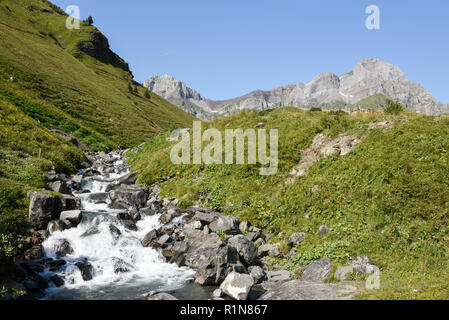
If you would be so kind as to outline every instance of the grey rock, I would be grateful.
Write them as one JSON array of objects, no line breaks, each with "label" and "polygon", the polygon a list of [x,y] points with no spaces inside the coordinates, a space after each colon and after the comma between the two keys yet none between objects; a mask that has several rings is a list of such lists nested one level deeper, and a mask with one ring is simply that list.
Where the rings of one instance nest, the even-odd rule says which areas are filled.
[{"label": "grey rock", "polygon": [[50,222],[48,226],[48,230],[51,234],[55,232],[62,231],[65,229],[64,224],[62,221],[58,220],[53,220],[55,221]]},{"label": "grey rock", "polygon": [[328,258],[324,258],[313,262],[304,268],[301,275],[301,280],[305,281],[314,282],[322,282],[327,279],[328,279],[331,273],[333,267],[331,262]]},{"label": "grey rock", "polygon": [[48,187],[53,191],[58,193],[72,195],[71,189],[70,188],[66,181],[54,181],[48,183]]},{"label": "grey rock", "polygon": [[63,239],[58,241],[54,248],[54,251],[58,257],[64,257],[66,256],[74,253],[74,251],[69,241],[65,239]]},{"label": "grey rock", "polygon": [[159,220],[162,224],[166,224],[170,223],[173,219],[180,216],[180,213],[175,209],[170,209],[160,217]]},{"label": "grey rock", "polygon": [[153,293],[146,296],[146,300],[161,301],[172,301],[179,300],[176,298],[172,295],[168,293]]},{"label": "grey rock", "polygon": [[212,295],[213,298],[221,298],[223,295],[223,293],[221,289],[220,288],[215,290],[214,291]]},{"label": "grey rock", "polygon": [[281,255],[280,249],[279,248],[279,244],[262,244],[258,249],[258,256],[261,258],[268,256],[271,257],[280,257]]},{"label": "grey rock", "polygon": [[346,280],[347,276],[348,275],[353,273],[354,271],[354,267],[352,266],[340,266],[342,267],[338,267],[335,272],[334,277],[342,281]]},{"label": "grey rock", "polygon": [[330,230],[329,229],[326,225],[323,225],[319,227],[319,233],[324,236],[325,235],[327,235],[328,234]]},{"label": "grey rock", "polygon": [[219,217],[215,219],[212,223],[210,223],[209,227],[212,232],[215,232],[220,231],[230,235],[233,234],[238,234],[239,232],[239,221],[237,217],[231,216],[219,216]]},{"label": "grey rock", "polygon": [[74,210],[72,211],[63,211],[60,216],[60,221],[62,221],[66,227],[68,225],[74,227],[78,226],[82,219],[83,215],[82,211],[78,210]]},{"label": "grey rock", "polygon": [[131,186],[125,185],[115,190],[111,191],[109,195],[112,202],[111,208],[116,209],[129,209],[130,206],[138,210],[145,207],[149,196],[149,191],[145,189],[141,188],[137,186]]},{"label": "grey rock", "polygon": [[233,271],[233,265],[239,264],[239,255],[235,249],[227,245],[214,233],[205,236],[202,231],[196,230],[185,230],[185,240],[188,245],[188,249],[184,256],[185,260],[185,265],[197,271],[195,282],[201,285],[217,285],[221,284],[229,273]]},{"label": "grey rock", "polygon": [[307,235],[306,233],[295,233],[290,236],[288,241],[288,245],[293,246],[294,246],[300,243],[304,240]]},{"label": "grey rock", "polygon": [[202,223],[199,221],[196,221],[192,222],[184,226],[184,228],[188,228],[192,229],[201,230],[203,229]]},{"label": "grey rock", "polygon": [[248,270],[250,274],[253,279],[255,284],[257,284],[261,282],[267,278],[267,275],[265,271],[259,266],[253,266],[248,269]]},{"label": "grey rock", "polygon": [[256,264],[258,260],[258,250],[253,243],[249,240],[243,235],[237,235],[229,239],[228,245],[236,249],[240,256],[242,262],[248,266]]},{"label": "grey rock", "polygon": [[245,274],[240,274],[235,272],[231,272],[226,278],[220,287],[223,293],[236,300],[246,300],[250,291],[254,284],[253,278],[249,275]]},{"label": "grey rock", "polygon": [[212,212],[203,212],[197,211],[194,216],[193,219],[193,220],[197,220],[201,222],[202,223],[207,225],[211,223],[220,216],[223,215],[218,213]]},{"label": "grey rock", "polygon": [[84,281],[89,281],[93,279],[93,266],[85,259],[74,264],[80,270],[82,277]]},{"label": "grey rock", "polygon": [[156,241],[158,237],[156,230],[152,230],[146,235],[142,241],[142,245],[145,247],[153,247],[155,246],[157,242]]},{"label": "grey rock", "polygon": [[28,195],[30,201],[29,212],[29,219],[33,225],[35,230],[46,230],[47,226],[50,221],[59,219],[60,214],[63,210],[63,203],[61,198],[47,194],[43,193],[35,192],[29,192]]},{"label": "grey rock", "polygon": [[290,281],[291,279],[291,272],[290,272],[286,270],[280,270],[276,271],[271,271],[267,273],[267,278],[269,282],[275,282],[273,283],[279,282],[283,282]]},{"label": "grey rock", "polygon": [[373,262],[366,256],[359,256],[354,259],[349,261],[349,262],[353,267],[355,272],[359,274],[370,274],[379,272],[379,268],[375,266]]},{"label": "grey rock", "polygon": [[330,284],[308,282],[297,280],[291,280],[291,281],[275,284],[270,287],[265,294],[263,294],[260,300],[298,300],[304,300],[308,301],[313,300],[350,300],[355,295],[357,288],[350,286],[345,286]]},{"label": "grey rock", "polygon": [[249,230],[251,226],[251,225],[248,221],[244,221],[240,223],[239,228],[240,232],[245,233],[249,232]]}]

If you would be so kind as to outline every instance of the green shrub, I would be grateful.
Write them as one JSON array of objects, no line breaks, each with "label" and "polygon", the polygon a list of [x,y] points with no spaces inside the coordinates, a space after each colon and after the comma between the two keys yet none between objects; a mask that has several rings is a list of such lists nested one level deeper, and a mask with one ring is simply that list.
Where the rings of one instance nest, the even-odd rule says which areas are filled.
[{"label": "green shrub", "polygon": [[386,105],[384,110],[386,114],[397,115],[398,115],[404,111],[405,109],[402,105],[397,102],[391,100],[387,100]]}]

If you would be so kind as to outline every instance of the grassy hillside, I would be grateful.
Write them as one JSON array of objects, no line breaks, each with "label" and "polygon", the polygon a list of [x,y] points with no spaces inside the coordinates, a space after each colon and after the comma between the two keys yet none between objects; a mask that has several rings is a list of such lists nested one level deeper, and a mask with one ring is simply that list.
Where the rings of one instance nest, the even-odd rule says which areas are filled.
[{"label": "grassy hillside", "polygon": [[[38,120],[46,127],[55,127],[73,134],[95,149],[120,146],[125,147],[137,144],[159,132],[175,126],[191,123],[192,117],[154,94],[149,98],[144,97],[144,88],[133,82],[131,74],[126,63],[112,52],[105,49],[108,41],[95,27],[82,23],[80,30],[67,30],[66,25],[67,16],[61,11],[46,0],[1,0],[0,8],[0,95],[31,117]],[[129,93],[129,86],[136,91]],[[11,77],[15,78],[18,82],[11,82]]]},{"label": "grassy hillside", "polygon": [[[408,112],[395,115],[378,111],[347,114],[340,111],[309,111],[292,108],[281,108],[272,111],[245,113],[203,124],[203,129],[212,128],[225,129],[252,128],[259,123],[266,122],[266,129],[279,128],[279,172],[276,176],[260,177],[257,165],[172,165],[169,156],[172,143],[166,141],[167,134],[153,138],[139,151],[131,152],[135,169],[140,170],[140,181],[147,184],[160,183],[163,196],[173,196],[179,198],[184,206],[199,202],[209,207],[238,216],[278,235],[271,241],[284,243],[293,232],[305,232],[309,235],[300,247],[296,248],[297,254],[289,259],[273,260],[297,271],[315,259],[327,256],[337,264],[344,264],[349,257],[368,255],[381,269],[381,289],[362,293],[361,298],[406,299],[449,298],[449,249],[448,245],[449,217],[449,118],[424,116]],[[353,135],[361,139],[350,154],[343,157],[335,155],[315,163],[306,174],[291,185],[284,184],[291,170],[301,159],[301,151],[309,147],[318,133],[324,133],[333,138],[342,135]],[[372,123],[392,121],[393,127],[386,130],[373,128]],[[326,237],[317,233],[321,224],[325,224],[332,230]]]},{"label": "grassy hillside", "polygon": [[65,27],[67,17],[61,9],[44,0],[0,0],[0,258],[16,254],[18,235],[25,235],[28,229],[27,218],[28,201],[26,197],[26,190],[45,188],[44,172],[54,165],[58,172],[70,173],[74,171],[78,163],[84,159],[82,152],[69,144],[50,129],[58,129],[75,136],[93,150],[134,146],[169,128],[191,126],[193,117],[154,94],[146,95],[146,89],[134,82],[127,63],[110,50],[107,39],[93,26],[82,23],[80,30],[69,30]]}]

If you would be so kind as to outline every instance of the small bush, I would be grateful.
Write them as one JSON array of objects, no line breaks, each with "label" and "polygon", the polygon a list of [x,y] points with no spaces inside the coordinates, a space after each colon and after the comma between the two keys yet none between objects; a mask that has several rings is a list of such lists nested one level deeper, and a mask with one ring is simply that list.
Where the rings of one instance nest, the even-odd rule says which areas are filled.
[{"label": "small bush", "polygon": [[391,100],[387,100],[387,102],[384,111],[388,114],[397,115],[403,112],[405,108],[400,104],[397,102]]}]

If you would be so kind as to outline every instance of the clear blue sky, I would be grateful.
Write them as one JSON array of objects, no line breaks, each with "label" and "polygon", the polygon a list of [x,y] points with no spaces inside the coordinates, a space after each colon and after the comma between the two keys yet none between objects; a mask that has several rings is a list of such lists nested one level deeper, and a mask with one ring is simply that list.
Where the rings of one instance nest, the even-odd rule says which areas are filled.
[{"label": "clear blue sky", "polygon": [[[361,58],[376,57],[399,66],[412,81],[422,84],[441,102],[449,103],[449,0],[412,1],[408,0],[306,0],[229,0],[225,1],[209,0],[134,0],[130,1],[90,0],[52,0],[64,9],[69,5],[74,4],[80,7],[82,17],[93,16],[95,24],[109,39],[112,49],[128,61],[137,81],[142,82],[155,74],[172,74],[210,99],[226,99],[242,95],[257,89],[270,89],[277,86],[311,81],[318,73],[329,71],[339,75],[351,70]],[[379,5],[381,16],[381,30],[376,31],[365,29],[365,8],[369,5]]]}]

